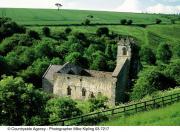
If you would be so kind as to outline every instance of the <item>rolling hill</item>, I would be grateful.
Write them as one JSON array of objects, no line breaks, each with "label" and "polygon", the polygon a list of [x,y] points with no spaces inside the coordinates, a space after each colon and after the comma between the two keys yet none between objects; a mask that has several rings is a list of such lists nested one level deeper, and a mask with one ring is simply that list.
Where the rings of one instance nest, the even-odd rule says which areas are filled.
[{"label": "rolling hill", "polygon": [[81,24],[83,20],[87,18],[88,15],[93,16],[93,18],[90,18],[93,24],[94,23],[104,23],[115,24],[120,23],[121,18],[122,19],[132,19],[135,24],[150,24],[154,23],[157,18],[161,19],[164,23],[169,23],[170,21],[167,16],[168,15],[156,14],[149,14],[141,13],[143,14],[133,13],[125,13],[115,12],[99,11],[95,11],[75,10],[62,10],[58,11],[54,9],[29,9],[9,8],[0,8],[0,13],[1,17],[4,16],[12,18],[15,21],[20,24],[31,25],[49,25],[68,24]]}]

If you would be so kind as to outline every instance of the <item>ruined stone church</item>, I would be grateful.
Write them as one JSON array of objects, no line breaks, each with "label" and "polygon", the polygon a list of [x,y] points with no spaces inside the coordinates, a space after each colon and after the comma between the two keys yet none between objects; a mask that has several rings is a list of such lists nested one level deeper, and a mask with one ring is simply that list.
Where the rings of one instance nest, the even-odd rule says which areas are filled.
[{"label": "ruined stone church", "polygon": [[63,65],[50,65],[47,70],[44,74],[42,80],[42,88],[46,91],[54,94],[58,96],[62,96],[65,97],[67,96],[73,99],[82,100],[86,100],[93,97],[98,96],[96,95],[101,94],[107,97],[108,97],[110,103],[113,105],[116,103],[121,102],[124,100],[124,94],[126,89],[128,85],[129,78],[129,74],[131,55],[131,45],[135,43],[134,42],[133,39],[125,38],[127,39],[122,39],[118,41],[117,56],[117,62],[115,70],[112,72],[99,71],[84,69],[79,66],[69,63],[67,63]]}]

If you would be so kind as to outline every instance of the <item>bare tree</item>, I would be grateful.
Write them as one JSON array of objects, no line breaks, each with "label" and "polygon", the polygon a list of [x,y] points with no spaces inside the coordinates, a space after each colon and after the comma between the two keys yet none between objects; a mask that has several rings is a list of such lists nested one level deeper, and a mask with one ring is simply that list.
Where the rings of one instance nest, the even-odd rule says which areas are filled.
[{"label": "bare tree", "polygon": [[63,5],[59,3],[57,3],[54,5],[58,7],[58,12],[60,8],[60,7],[64,6]]}]

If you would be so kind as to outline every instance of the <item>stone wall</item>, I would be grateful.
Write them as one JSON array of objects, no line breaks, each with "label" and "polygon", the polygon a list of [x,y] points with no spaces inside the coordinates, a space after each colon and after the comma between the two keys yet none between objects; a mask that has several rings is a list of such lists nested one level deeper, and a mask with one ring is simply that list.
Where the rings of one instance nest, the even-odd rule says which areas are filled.
[{"label": "stone wall", "polygon": [[[66,74],[62,74],[56,73],[54,77],[54,78],[56,81],[54,83],[53,93],[59,96],[67,96],[68,86],[71,90],[71,95],[68,95],[73,99],[86,100],[90,98],[92,95],[96,96],[101,93],[103,95],[107,97],[111,103],[114,103],[115,101],[115,91],[116,83],[117,79],[112,77],[108,78],[104,77],[91,77],[72,75]],[[84,96],[82,96],[82,89],[85,89],[86,91],[86,95]]]}]

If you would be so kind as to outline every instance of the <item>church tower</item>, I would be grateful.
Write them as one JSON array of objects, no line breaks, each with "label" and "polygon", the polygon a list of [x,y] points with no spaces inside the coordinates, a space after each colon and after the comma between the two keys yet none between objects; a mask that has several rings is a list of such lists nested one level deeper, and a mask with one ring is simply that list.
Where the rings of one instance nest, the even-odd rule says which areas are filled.
[{"label": "church tower", "polygon": [[130,61],[131,57],[131,42],[132,40],[128,38],[124,39],[123,37],[118,43],[117,54],[117,64],[121,59],[126,58],[128,58]]}]

